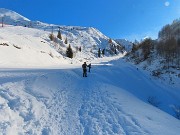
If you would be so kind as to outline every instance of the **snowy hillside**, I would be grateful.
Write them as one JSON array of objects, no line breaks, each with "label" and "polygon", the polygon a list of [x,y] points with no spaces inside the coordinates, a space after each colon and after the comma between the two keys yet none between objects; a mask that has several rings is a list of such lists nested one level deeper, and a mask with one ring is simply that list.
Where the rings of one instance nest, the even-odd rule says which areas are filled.
[{"label": "snowy hillside", "polygon": [[[172,107],[180,102],[179,88],[176,89],[170,86],[165,86],[150,78],[144,71],[138,70],[132,65],[130,65],[121,60],[113,62],[101,64],[95,66],[93,63],[93,67],[87,78],[82,78],[82,71],[81,67],[73,68],[73,65],[67,67],[64,65],[64,69],[50,70],[0,70],[0,132],[0,133],[8,135],[21,134],[63,135],[65,134],[69,135],[73,134],[84,135],[137,135],[177,135],[180,131],[180,121],[169,114],[175,115]],[[148,97],[155,97],[154,101],[158,103],[160,110],[147,102]]]},{"label": "snowy hillside", "polygon": [[[66,61],[66,63],[71,63],[71,61],[65,58],[66,54],[66,50],[69,44],[70,44],[73,50],[74,54],[74,59],[76,59],[75,64],[84,61],[91,61],[91,59],[97,58],[98,49],[101,48],[101,52],[104,48],[106,51],[105,56],[113,56],[112,51],[113,47],[120,48],[118,44],[114,41],[109,45],[109,38],[101,33],[100,31],[94,28],[90,27],[66,26],[51,25],[49,24],[43,23],[36,21],[31,21],[24,17],[12,11],[5,9],[0,9],[0,14],[4,19],[4,27],[0,28],[1,35],[0,36],[0,45],[2,53],[0,54],[2,57],[1,66],[8,67],[10,63],[14,66],[13,57],[17,58],[16,59],[17,66],[20,65],[23,67],[35,66],[35,67],[40,66],[44,66],[48,63],[54,66],[55,65],[59,66],[62,62],[62,59]],[[54,41],[50,41],[49,35],[53,32],[55,38]],[[58,39],[57,36],[59,29],[62,36],[62,40]],[[118,54],[124,55],[123,50],[117,49]],[[81,48],[79,47],[83,48],[81,52],[78,51],[77,48]],[[67,38],[67,44],[64,43]],[[9,54],[7,57],[7,51]]]},{"label": "snowy hillside", "polygon": [[149,74],[155,77],[156,79],[161,80],[162,83],[165,83],[170,84],[176,87],[180,87],[180,39],[179,34],[180,36],[180,19],[175,19],[172,24],[168,24],[163,27],[162,28],[159,32],[159,36],[157,40],[153,40],[149,38],[144,39],[144,40],[139,43],[134,43],[134,45],[131,52],[128,53],[125,57],[127,61],[132,63],[136,65],[137,67],[145,70],[149,72]]},{"label": "snowy hillside", "polygon": [[133,45],[134,44],[129,41],[125,39],[115,39],[116,43],[117,43],[123,46],[127,52],[130,52],[132,49]]},{"label": "snowy hillside", "polygon": [[[63,63],[69,63],[61,60],[65,60],[64,59],[56,50],[51,47],[50,43],[46,41],[46,34],[43,32],[39,30],[33,29],[29,29],[19,26],[13,27],[15,26],[7,26],[5,27],[0,29],[0,67],[7,67],[5,68],[14,67],[37,67],[42,66],[40,67],[54,65],[59,65]],[[45,38],[42,38],[44,34]]]}]

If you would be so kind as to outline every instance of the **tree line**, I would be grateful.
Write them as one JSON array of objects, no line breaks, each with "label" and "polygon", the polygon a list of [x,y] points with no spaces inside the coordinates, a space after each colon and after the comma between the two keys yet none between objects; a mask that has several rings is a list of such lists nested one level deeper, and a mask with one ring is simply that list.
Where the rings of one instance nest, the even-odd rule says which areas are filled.
[{"label": "tree line", "polygon": [[156,49],[157,49],[158,54],[164,58],[165,58],[167,65],[166,63],[167,68],[172,67],[180,68],[180,20],[176,19],[178,20],[174,20],[172,24],[165,25],[160,31],[158,35],[158,44]]},{"label": "tree line", "polygon": [[[165,26],[159,31],[158,38],[157,40],[152,40],[151,38],[147,38],[142,41],[138,43],[133,43],[132,51],[130,53],[136,64],[146,60],[150,63],[155,59],[154,57],[159,56],[160,57],[163,59],[162,63],[164,64],[164,68],[168,68],[167,69],[171,67],[174,68],[180,68],[180,20],[175,20],[170,26],[169,24]],[[154,56],[153,55],[153,54],[157,54]],[[128,53],[127,55],[129,55]]]}]

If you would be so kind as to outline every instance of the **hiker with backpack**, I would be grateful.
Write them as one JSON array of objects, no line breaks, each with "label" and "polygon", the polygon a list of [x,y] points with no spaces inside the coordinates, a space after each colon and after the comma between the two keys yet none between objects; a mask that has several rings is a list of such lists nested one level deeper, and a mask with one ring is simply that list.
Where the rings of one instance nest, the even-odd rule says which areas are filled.
[{"label": "hiker with backpack", "polygon": [[82,64],[83,72],[83,77],[87,77],[87,65],[85,61],[83,65]]}]

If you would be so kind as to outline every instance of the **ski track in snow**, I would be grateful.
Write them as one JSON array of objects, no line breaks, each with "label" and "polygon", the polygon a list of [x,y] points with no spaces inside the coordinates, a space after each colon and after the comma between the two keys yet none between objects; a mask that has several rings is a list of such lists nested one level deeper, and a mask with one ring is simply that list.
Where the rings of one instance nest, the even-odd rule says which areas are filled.
[{"label": "ski track in snow", "polygon": [[[81,69],[64,69],[24,71],[11,71],[1,72],[0,81],[1,81],[0,90],[0,113],[6,117],[1,117],[0,126],[0,133],[9,135],[14,134],[40,135],[38,134],[47,135],[98,135],[107,135],[111,134],[116,135],[141,135],[152,134],[137,118],[130,113],[124,110],[123,100],[118,99],[118,96],[113,94],[113,89],[119,89],[118,86],[114,85],[114,80],[111,81],[108,77],[98,73],[103,69],[106,72],[105,68],[94,67],[93,72],[88,74],[88,78],[83,78]],[[148,121],[152,118],[148,117]]]},{"label": "ski track in snow", "polygon": [[[120,104],[116,103],[112,103],[108,91],[102,92],[100,88],[100,84],[93,82],[93,81],[90,75],[89,78],[81,78],[81,71],[75,69],[74,73],[82,82],[79,86],[78,84],[74,87],[68,85],[73,81],[70,74],[63,72],[59,73],[57,72],[46,74],[42,72],[35,73],[31,73],[27,72],[25,76],[23,73],[19,80],[19,75],[18,71],[16,72],[9,73],[8,80],[1,85],[0,89],[0,95],[7,103],[0,106],[5,105],[11,113],[18,115],[19,117],[2,121],[1,122],[1,129],[3,129],[2,133],[6,134],[11,134],[11,131],[7,131],[18,123],[8,123],[8,121],[16,121],[20,122],[22,129],[16,130],[28,134],[41,134],[45,135],[52,134],[63,134],[61,135],[70,134],[96,135],[99,134],[128,134],[128,127],[132,129],[132,134],[136,134],[143,133],[135,123],[133,124],[133,120],[129,120],[125,113],[121,109]],[[44,97],[42,93],[42,95],[35,92],[33,89],[43,88],[37,84],[43,83],[47,81],[52,81],[48,79],[49,74],[51,74],[56,77],[56,73],[61,75],[62,81],[63,86],[56,84],[56,89],[49,87],[44,86],[43,90],[46,89],[50,91],[52,95],[49,95],[49,97]],[[36,104],[41,107],[37,109],[35,105]],[[11,83],[11,79],[16,81],[12,82]],[[127,124],[127,127],[123,126],[123,125]],[[90,82],[86,83],[87,79]],[[75,96],[79,94],[81,96]]]}]

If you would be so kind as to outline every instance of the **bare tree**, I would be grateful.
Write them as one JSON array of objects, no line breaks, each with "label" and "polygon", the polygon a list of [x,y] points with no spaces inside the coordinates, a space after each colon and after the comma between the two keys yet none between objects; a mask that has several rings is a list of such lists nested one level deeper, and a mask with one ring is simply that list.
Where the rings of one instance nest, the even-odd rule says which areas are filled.
[{"label": "bare tree", "polygon": [[2,16],[2,27],[4,27],[4,16]]}]

